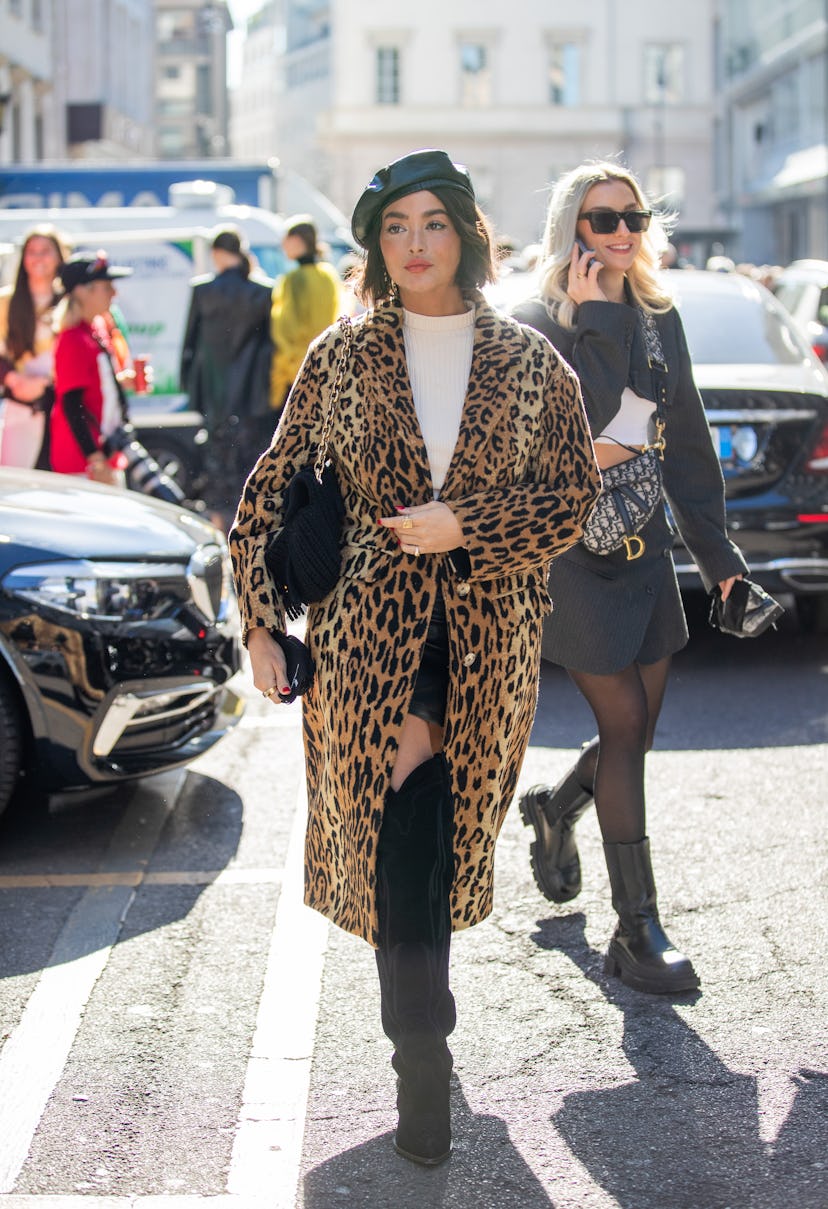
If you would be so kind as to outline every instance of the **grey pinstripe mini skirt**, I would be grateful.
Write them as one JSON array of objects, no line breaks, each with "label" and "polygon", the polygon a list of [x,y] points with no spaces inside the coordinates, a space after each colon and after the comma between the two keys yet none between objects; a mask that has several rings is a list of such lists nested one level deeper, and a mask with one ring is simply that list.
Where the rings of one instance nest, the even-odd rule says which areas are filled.
[{"label": "grey pinstripe mini skirt", "polygon": [[606,556],[593,555],[579,544],[554,561],[547,584],[554,609],[544,628],[542,656],[566,668],[593,674],[611,674],[635,662],[653,663],[683,648],[689,637],[672,557],[673,534],[663,509],[658,509],[641,533],[646,549],[639,559],[629,562],[622,550]]}]

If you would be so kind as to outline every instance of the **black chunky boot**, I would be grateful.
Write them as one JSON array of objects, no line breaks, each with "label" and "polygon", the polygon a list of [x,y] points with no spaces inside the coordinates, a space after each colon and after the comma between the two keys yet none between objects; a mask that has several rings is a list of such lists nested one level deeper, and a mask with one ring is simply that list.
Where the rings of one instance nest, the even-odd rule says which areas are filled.
[{"label": "black chunky boot", "polygon": [[457,1019],[448,977],[451,928],[449,898],[453,877],[453,812],[447,765],[441,753],[413,770],[398,791],[389,793],[377,848],[377,895],[380,937],[376,958],[380,982],[383,1029],[396,1048],[391,1063],[398,1076],[397,1091],[398,1124],[394,1141],[396,1151],[407,1159],[431,1167],[447,1159],[452,1149],[449,1098],[452,1055],[445,1041]]},{"label": "black chunky boot", "polygon": [[612,891],[612,902],[620,920],[610,942],[604,965],[604,974],[618,976],[629,987],[642,992],[667,994],[695,990],[699,987],[700,981],[689,959],[677,950],[666,935],[659,920],[648,838],[631,844],[603,844]]},{"label": "black chunky boot", "polygon": [[571,900],[580,893],[582,885],[580,860],[574,834],[574,826],[593,800],[593,785],[585,785],[580,771],[585,757],[591,755],[599,744],[597,738],[584,745],[580,758],[553,789],[545,785],[532,786],[520,799],[519,808],[524,824],[534,828],[536,838],[530,847],[531,866],[537,886],[548,900],[561,903]]}]

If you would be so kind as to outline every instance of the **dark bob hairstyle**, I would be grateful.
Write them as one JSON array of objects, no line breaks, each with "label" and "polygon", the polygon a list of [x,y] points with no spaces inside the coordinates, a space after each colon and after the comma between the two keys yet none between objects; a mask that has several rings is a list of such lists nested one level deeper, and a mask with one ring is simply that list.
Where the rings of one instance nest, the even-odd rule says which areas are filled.
[{"label": "dark bob hairstyle", "polygon": [[[494,282],[497,277],[493,237],[488,221],[473,199],[458,189],[441,189],[437,186],[430,190],[438,198],[461,241],[461,255],[455,282],[462,290],[480,288],[487,282]],[[388,275],[380,249],[382,214],[372,223],[365,239],[366,250],[364,262],[353,278],[355,293],[365,305],[374,305],[394,294],[394,284]]]}]

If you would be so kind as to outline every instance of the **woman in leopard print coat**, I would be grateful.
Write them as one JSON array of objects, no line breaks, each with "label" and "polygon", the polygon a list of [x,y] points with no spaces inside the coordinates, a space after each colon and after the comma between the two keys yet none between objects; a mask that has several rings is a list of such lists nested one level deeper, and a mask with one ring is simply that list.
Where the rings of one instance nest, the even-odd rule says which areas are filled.
[{"label": "woman in leopard print coat", "polygon": [[[398,1150],[414,1160],[434,1164],[449,1153],[447,1035],[454,1023],[454,1003],[447,986],[449,932],[480,922],[492,909],[494,844],[515,790],[535,711],[543,620],[551,608],[545,582],[551,559],[577,541],[600,484],[576,377],[544,338],[493,310],[476,289],[494,274],[490,240],[467,176],[441,151],[416,152],[380,171],[354,211],[354,234],[368,249],[361,294],[376,305],[355,323],[329,447],[345,502],[341,576],[331,595],[308,610],[306,639],[316,664],[316,679],[303,701],[309,808],[306,843],[305,902],[378,949],[384,1028],[396,1045],[395,1068],[400,1076]],[[342,330],[333,326],[310,347],[276,434],[248,480],[230,538],[243,623],[258,689],[284,686],[284,659],[268,631],[285,629],[283,603],[264,565],[265,539],[279,528],[284,487],[316,447],[342,347]],[[445,415],[456,404],[456,424],[445,441]]]}]

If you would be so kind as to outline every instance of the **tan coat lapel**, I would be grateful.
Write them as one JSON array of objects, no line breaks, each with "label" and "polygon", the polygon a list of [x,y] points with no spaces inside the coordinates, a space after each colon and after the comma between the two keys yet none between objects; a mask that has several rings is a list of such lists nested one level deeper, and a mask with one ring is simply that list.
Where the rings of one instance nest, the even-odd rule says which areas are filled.
[{"label": "tan coat lapel", "polygon": [[514,386],[509,370],[519,359],[522,349],[520,338],[514,324],[505,322],[480,294],[475,293],[476,314],[472,369],[457,442],[441,494],[445,499],[462,493],[464,481],[471,475],[496,423],[500,420]]},{"label": "tan coat lapel", "polygon": [[425,502],[431,498],[432,482],[427,451],[417,416],[405,355],[401,306],[388,302],[378,306],[365,330],[364,338],[360,343],[360,353],[365,359],[364,371],[368,389],[365,399],[369,427],[375,427],[383,434],[378,446],[383,447],[388,443],[399,448],[400,454],[396,460],[398,468],[404,466],[415,499]]}]

